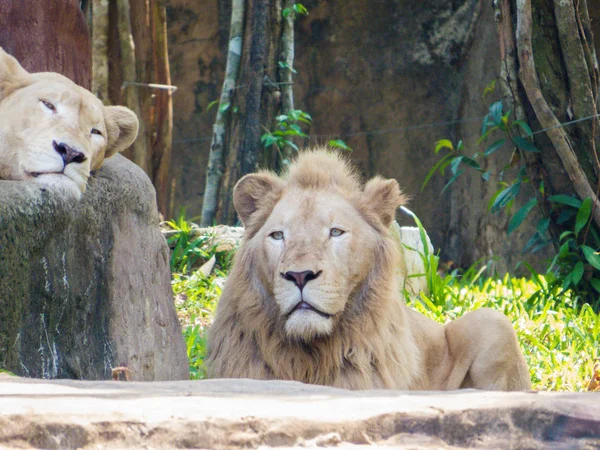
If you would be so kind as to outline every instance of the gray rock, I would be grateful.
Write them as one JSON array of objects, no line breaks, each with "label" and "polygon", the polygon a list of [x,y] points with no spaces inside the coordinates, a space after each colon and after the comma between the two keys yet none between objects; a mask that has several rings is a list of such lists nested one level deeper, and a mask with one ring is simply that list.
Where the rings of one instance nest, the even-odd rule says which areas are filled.
[{"label": "gray rock", "polygon": [[109,379],[114,366],[127,366],[134,380],[164,380],[188,378],[188,363],[180,328],[174,308],[170,280],[168,247],[158,228],[159,221],[154,190],[147,176],[135,165],[118,154],[107,161],[101,170],[89,180],[88,188],[80,203],[59,193],[27,182],[0,181],[0,367],[24,376],[46,378]]},{"label": "gray rock", "polygon": [[362,448],[367,447],[425,449],[596,449],[600,447],[600,403],[595,393],[495,392],[464,390],[451,392],[351,391],[286,381],[216,380],[140,383],[27,380],[0,375],[0,447],[21,448],[209,448],[230,449],[253,448],[296,448],[338,446],[342,448]]}]

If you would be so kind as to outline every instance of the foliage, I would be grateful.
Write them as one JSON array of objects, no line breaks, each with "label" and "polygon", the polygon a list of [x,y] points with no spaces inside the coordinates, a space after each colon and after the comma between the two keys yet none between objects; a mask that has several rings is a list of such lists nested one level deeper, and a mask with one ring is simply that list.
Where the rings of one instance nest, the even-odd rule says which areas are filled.
[{"label": "foliage", "polygon": [[[586,303],[581,304],[579,298],[572,291],[565,291],[554,283],[552,274],[542,276],[534,272],[529,279],[512,277],[508,274],[501,279],[489,276],[490,266],[479,262],[462,273],[456,270],[449,274],[439,272],[439,256],[426,251],[421,253],[430,294],[421,293],[416,299],[407,297],[409,306],[440,323],[445,323],[478,308],[487,307],[500,311],[510,319],[517,333],[519,343],[527,361],[534,390],[584,391],[593,372],[594,362],[600,355],[597,343],[600,338],[600,316]],[[423,234],[424,229],[416,216],[409,212]],[[423,248],[427,249],[426,240],[422,234]]]},{"label": "foliage", "polygon": [[[430,294],[407,300],[409,306],[440,323],[444,323],[470,311],[482,307],[489,307],[507,315],[513,324],[530,369],[534,390],[584,391],[593,372],[594,359],[600,357],[597,343],[600,339],[600,316],[571,291],[563,291],[561,287],[556,285],[552,273],[540,275],[532,271],[530,278],[517,278],[507,275],[499,279],[490,272],[490,265],[480,262],[463,272],[456,270],[444,274],[440,269],[440,262],[437,254],[428,251],[422,255]],[[228,259],[218,262],[219,266],[208,278],[198,270],[189,274],[173,273],[173,287],[176,297],[176,307],[182,326],[190,363],[191,378],[196,379],[205,377],[203,362],[206,349],[205,333],[211,322],[231,260],[231,254]],[[424,234],[422,224],[416,223]]]},{"label": "foliage", "polygon": [[[596,308],[600,308],[598,297],[600,290],[600,237],[592,225],[592,206],[590,197],[582,200],[566,195],[546,195],[543,183],[538,187],[538,196],[529,198],[511,217],[507,231],[509,235],[519,227],[541,200],[544,206],[542,210],[543,217],[538,221],[535,232],[523,249],[523,253],[534,253],[552,243],[559,251],[553,260],[548,263],[546,274],[552,281],[552,288],[560,287],[564,291],[571,289],[579,296],[589,299]],[[466,155],[462,140],[455,145],[448,139],[439,140],[435,147],[435,153],[446,152],[428,173],[422,186],[422,191],[436,172],[444,175],[449,167],[451,176],[443,189],[442,193],[450,186],[468,169],[478,171],[486,183],[493,178],[498,188],[489,201],[487,210],[493,214],[504,211],[511,215],[516,198],[522,191],[523,186],[529,183],[523,153],[540,153],[533,141],[534,134],[528,124],[519,120],[511,120],[511,111],[505,111],[501,101],[495,101],[489,107],[488,113],[482,121],[481,136],[477,142],[480,149],[470,156]],[[504,165],[498,174],[493,174],[485,169],[485,160],[507,146],[512,149]],[[558,237],[551,236],[549,232],[551,221],[567,230]],[[484,96],[494,91],[495,83],[491,83],[484,92]],[[490,143],[492,135],[497,137]]]},{"label": "foliage", "polygon": [[208,261],[214,254],[217,259],[217,265],[224,268],[228,268],[231,263],[232,252],[217,252],[217,248],[212,242],[213,235],[208,234],[198,235],[196,231],[197,226],[191,222],[186,221],[185,210],[182,210],[177,219],[164,222],[164,225],[176,232],[167,237],[167,241],[171,249],[170,267],[172,273],[176,273],[187,274],[193,269]]},{"label": "foliage", "polygon": [[292,8],[284,8],[282,12],[282,16],[285,20],[290,14],[293,14],[295,19],[295,14],[307,16],[308,15],[308,11],[304,5],[300,3],[294,3]]},{"label": "foliage", "polygon": [[276,117],[276,123],[275,130],[272,132],[265,128],[265,132],[261,137],[261,142],[266,149],[274,145],[280,155],[283,164],[289,164],[282,152],[284,148],[289,147],[295,151],[299,151],[298,147],[294,143],[292,139],[296,137],[307,138],[308,136],[302,129],[300,125],[305,124],[310,125],[312,121],[311,115],[301,110],[292,110],[287,114],[283,114]]},{"label": "foliage", "polygon": [[173,274],[173,290],[175,294],[175,304],[179,319],[182,325],[184,341],[186,345],[187,353],[190,363],[190,378],[195,379],[205,378],[204,361],[204,356],[206,352],[206,339],[205,335],[207,327],[211,324],[224,277],[224,273],[219,271],[206,277],[200,270],[190,275]]}]

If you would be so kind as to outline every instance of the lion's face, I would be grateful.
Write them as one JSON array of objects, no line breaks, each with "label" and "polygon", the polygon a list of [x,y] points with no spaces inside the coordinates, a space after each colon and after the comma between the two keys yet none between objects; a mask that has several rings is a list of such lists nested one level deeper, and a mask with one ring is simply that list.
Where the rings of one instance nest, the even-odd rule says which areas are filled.
[{"label": "lion's face", "polygon": [[76,197],[83,193],[91,171],[99,168],[105,158],[128,147],[137,136],[138,120],[132,112],[122,107],[105,107],[98,98],[61,75],[53,73],[28,74],[16,61],[0,49],[0,179],[24,180],[58,188]]},{"label": "lion's face", "polygon": [[278,203],[257,236],[258,243],[264,252],[263,267],[265,279],[272,289],[274,299],[288,336],[305,340],[329,334],[348,305],[351,294],[366,277],[372,264],[375,241],[374,231],[364,220],[353,205],[340,195],[333,192],[310,193],[294,190],[286,193]]},{"label": "lion's face", "polygon": [[[334,185],[326,186],[327,180],[317,189],[289,183],[268,173],[247,175],[237,185],[233,195],[236,209],[246,228],[247,237],[243,253],[254,255],[252,271],[269,300],[265,308],[288,338],[308,342],[315,338],[329,336],[344,317],[360,315],[362,306],[357,300],[373,269],[381,240],[386,238],[396,207],[404,200],[395,180],[372,179],[363,189],[359,184],[348,189]],[[328,162],[327,157],[317,154],[323,161]]]}]

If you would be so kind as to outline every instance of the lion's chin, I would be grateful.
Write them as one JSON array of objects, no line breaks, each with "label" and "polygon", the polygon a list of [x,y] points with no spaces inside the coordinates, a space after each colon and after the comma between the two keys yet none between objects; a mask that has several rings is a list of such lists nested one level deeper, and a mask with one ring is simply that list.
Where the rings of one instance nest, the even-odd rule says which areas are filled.
[{"label": "lion's chin", "polygon": [[317,338],[329,335],[333,329],[332,319],[329,317],[324,317],[315,311],[307,310],[297,310],[290,315],[287,320],[285,326],[285,331],[287,336],[292,339],[307,341],[313,340]]}]

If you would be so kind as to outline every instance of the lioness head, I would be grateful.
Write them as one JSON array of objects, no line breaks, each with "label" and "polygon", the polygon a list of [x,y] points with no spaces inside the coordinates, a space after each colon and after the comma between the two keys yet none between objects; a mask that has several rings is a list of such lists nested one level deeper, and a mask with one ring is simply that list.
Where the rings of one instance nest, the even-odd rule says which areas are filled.
[{"label": "lioness head", "polygon": [[369,285],[371,275],[381,252],[397,207],[404,202],[404,198],[395,180],[387,180],[377,177],[362,186],[357,176],[339,155],[322,151],[302,153],[287,176],[282,179],[269,172],[247,175],[239,181],[234,190],[234,203],[239,216],[246,228],[245,253],[257,256],[251,269],[256,275],[253,285],[260,284],[273,303],[263,306],[271,311],[272,318],[289,339],[307,341],[331,334],[337,326],[343,326],[345,318],[360,316],[366,305],[360,304],[361,291],[376,288]]},{"label": "lioness head", "polygon": [[135,140],[138,130],[138,120],[134,113],[127,108],[115,106],[104,106],[101,101],[88,91],[61,75],[54,73],[27,73],[15,59],[0,48],[0,179],[25,180],[58,188],[79,198],[84,191],[90,172],[99,168],[104,159],[127,148]]}]

